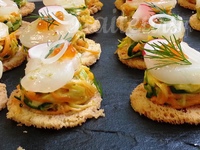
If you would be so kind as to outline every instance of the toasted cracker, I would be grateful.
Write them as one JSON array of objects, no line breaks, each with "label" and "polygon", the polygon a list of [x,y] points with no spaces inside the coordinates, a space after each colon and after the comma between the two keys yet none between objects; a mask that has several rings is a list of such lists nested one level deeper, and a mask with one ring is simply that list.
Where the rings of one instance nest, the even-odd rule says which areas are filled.
[{"label": "toasted cracker", "polygon": [[190,26],[195,30],[196,30],[200,31],[200,20],[197,18],[197,14],[194,14],[190,17],[189,22]]},{"label": "toasted cracker", "polygon": [[[103,6],[103,4],[104,3],[100,2],[100,0],[94,0],[90,3],[92,4],[88,3],[88,5],[86,0],[86,4],[89,10],[90,10],[90,14],[94,14],[101,10]],[[89,2],[90,2],[90,1],[89,0]]]},{"label": "toasted cracker", "polygon": [[26,60],[27,54],[20,45],[19,47],[19,50],[18,51],[12,58],[5,61],[3,61],[3,70],[4,72],[12,69],[21,65],[23,62],[24,61]]},{"label": "toasted cracker", "polygon": [[85,23],[82,27],[82,31],[86,34],[92,34],[96,32],[100,29],[101,25],[99,20],[95,20],[93,24]]},{"label": "toasted cracker", "polygon": [[115,0],[114,4],[117,9],[121,10],[121,6],[127,1],[125,0]]},{"label": "toasted cracker", "polygon": [[28,15],[32,13],[33,12],[35,8],[35,4],[32,2],[27,2],[26,5],[22,6],[19,10],[20,13],[23,17]]},{"label": "toasted cracker", "polygon": [[128,59],[126,59],[130,57],[127,55],[127,49],[125,48],[118,48],[116,52],[116,54],[117,54],[120,61],[124,64],[132,68],[136,68],[138,69],[145,70],[146,68],[146,66],[143,58],[137,58],[139,57]]},{"label": "toasted cracker", "polygon": [[7,114],[7,118],[23,124],[27,126],[33,126],[39,128],[57,129],[73,127],[80,125],[86,121],[86,120],[91,118],[95,118],[97,119],[98,117],[105,116],[104,111],[103,109],[100,109],[100,105],[102,100],[100,94],[97,93],[91,100],[89,103],[91,104],[90,106],[83,110],[79,112],[76,111],[63,114],[55,115],[51,115],[38,113],[34,112],[31,108],[20,106],[20,101],[13,97],[18,94],[18,90],[14,90],[9,98],[7,105],[8,112]]},{"label": "toasted cracker", "polygon": [[100,57],[101,53],[101,47],[99,43],[95,43],[95,41],[86,38],[86,40],[89,45],[89,46],[88,50],[95,52],[99,53],[98,54],[94,54],[90,52],[87,52],[87,51],[82,53],[81,56],[81,62],[83,65],[90,66],[96,62]]},{"label": "toasted cracker", "polygon": [[170,107],[158,105],[153,103],[148,99],[146,97],[146,91],[144,88],[144,86],[142,82],[140,85],[139,85],[135,88],[130,96],[131,105],[133,109],[141,115],[143,115],[155,121],[162,122],[164,122],[172,124],[182,124],[186,123],[191,124],[196,124],[194,125],[200,124],[200,106],[185,108],[187,109],[177,110]]},{"label": "toasted cracker", "polygon": [[121,30],[119,31],[125,32],[128,26],[128,20],[126,16],[119,16],[116,20],[116,26]]},{"label": "toasted cracker", "polygon": [[196,10],[196,4],[194,3],[192,3],[187,0],[178,0],[178,4],[183,7],[188,9],[195,10]]},{"label": "toasted cracker", "polygon": [[4,109],[6,106],[6,104],[8,100],[6,86],[4,83],[0,83],[0,110]]}]

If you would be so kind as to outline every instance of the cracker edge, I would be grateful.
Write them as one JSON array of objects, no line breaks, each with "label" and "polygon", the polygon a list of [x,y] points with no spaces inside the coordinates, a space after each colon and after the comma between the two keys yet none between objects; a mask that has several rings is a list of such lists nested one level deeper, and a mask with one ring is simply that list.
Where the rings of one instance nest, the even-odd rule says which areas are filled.
[{"label": "cracker edge", "polygon": [[130,96],[130,100],[132,108],[141,115],[143,115],[154,121],[163,122],[173,124],[185,124],[185,123],[189,124],[193,124],[195,125],[200,124],[200,106],[190,107],[183,110],[185,111],[179,110],[177,110],[166,106],[162,106],[152,103],[151,101],[146,98],[146,90],[144,89],[144,85],[145,84],[141,83],[133,90]]},{"label": "cracker edge", "polygon": [[200,21],[197,17],[197,14],[193,14],[189,19],[189,23],[191,27],[195,30],[196,30],[200,31]]},{"label": "cracker edge", "polygon": [[27,126],[33,126],[37,128],[53,129],[57,129],[74,127],[80,125],[82,125],[82,123],[86,122],[87,119],[94,118],[96,119],[102,116],[103,117],[105,116],[104,111],[103,109],[100,109],[102,99],[99,93],[96,94],[89,103],[94,104],[87,108],[82,111],[74,113],[69,113],[57,115],[50,115],[40,114],[33,112],[30,108],[24,107],[20,107],[20,101],[15,99],[14,96],[17,94],[18,90],[14,90],[9,98],[7,105],[8,112],[7,113],[7,118],[15,121],[19,123],[23,124]]},{"label": "cracker edge", "polygon": [[196,5],[191,3],[186,0],[178,0],[178,4],[183,7],[188,9],[195,10],[196,10]]}]

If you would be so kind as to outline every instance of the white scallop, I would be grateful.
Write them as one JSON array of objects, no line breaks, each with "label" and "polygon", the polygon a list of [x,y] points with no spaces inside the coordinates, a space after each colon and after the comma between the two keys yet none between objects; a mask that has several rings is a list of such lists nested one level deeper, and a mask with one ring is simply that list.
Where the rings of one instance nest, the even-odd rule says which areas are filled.
[{"label": "white scallop", "polygon": [[[154,67],[156,62],[154,59],[151,59],[144,57],[145,64],[154,77],[163,82],[169,84],[200,84],[200,53],[194,49],[190,47],[187,43],[183,42],[181,42],[181,46],[184,53],[185,54],[188,56],[188,60],[193,64],[189,65],[180,65],[176,64],[172,65],[168,65],[160,68],[154,69],[149,69],[150,68]],[[159,42],[166,43],[167,45],[167,41],[163,39],[158,39],[160,40],[153,40],[148,43],[152,44],[154,43],[159,44]],[[144,48],[147,49],[153,50],[153,48],[149,45],[147,44],[146,43]],[[151,53],[147,52],[145,53],[148,55],[152,55]]]},{"label": "white scallop", "polygon": [[174,8],[177,2],[176,0],[158,0],[160,1],[156,0],[126,0],[126,4],[127,3],[130,5],[137,7],[142,3],[152,3],[157,6],[163,9],[170,8]]},{"label": "white scallop", "polygon": [[54,5],[60,5],[64,7],[65,8],[78,8],[82,6],[85,6],[85,0],[73,0],[75,1],[71,0],[43,0],[43,2],[45,6]]},{"label": "white scallop", "polygon": [[[172,16],[165,14],[154,14],[156,15],[152,15],[149,19],[149,24],[155,29],[150,30],[140,29],[134,29],[130,23],[126,31],[126,35],[132,39],[132,40],[137,41],[144,40],[148,40],[149,35],[154,37],[161,38],[164,36],[165,38],[170,39],[171,36],[174,35],[175,35],[176,39],[182,39],[184,35],[185,31],[185,28],[181,17],[179,15],[177,20],[174,16]],[[156,24],[153,20],[156,18],[162,18],[160,17],[165,17],[170,19],[172,20],[165,22],[167,23],[160,24]]]},{"label": "white scallop", "polygon": [[0,38],[3,38],[7,36],[8,34],[9,36],[8,26],[5,24],[0,22]]},{"label": "white scallop", "polygon": [[17,13],[19,13],[19,9],[16,3],[10,0],[0,0],[0,18],[2,16],[9,15],[14,12]]},{"label": "white scallop", "polygon": [[64,21],[61,22],[65,24],[59,24],[58,26],[54,26],[54,28],[50,30],[40,31],[37,29],[38,21],[39,21],[38,19],[34,21],[28,26],[27,26],[23,32],[23,34],[21,34],[19,38],[22,44],[27,47],[30,48],[39,44],[44,43],[57,41],[57,40],[65,38],[65,39],[70,38],[72,38],[76,33],[79,30],[80,24],[78,20],[75,16],[72,15],[67,13],[61,6],[49,6],[40,9],[39,12],[40,13],[44,12],[45,10],[50,12],[54,13],[58,11],[62,11],[65,15]]},{"label": "white scallop", "polygon": [[[155,28],[155,30],[153,30],[150,32],[150,36],[151,35],[155,37],[160,37],[164,36],[165,38],[170,39],[170,38],[173,34],[176,38],[177,39],[182,39],[184,35],[185,31],[185,28],[183,22],[182,17],[178,16],[177,20],[174,16],[172,16],[165,14],[158,14],[151,16],[149,19],[149,23],[151,26]],[[154,20],[155,19],[158,18],[167,18],[171,20],[164,23],[160,24],[155,23]]]},{"label": "white scallop", "polygon": [[75,72],[80,66],[80,59],[78,55],[70,59],[66,59],[62,61],[54,61],[51,63],[46,63],[44,62],[43,53],[48,49],[48,45],[46,44],[42,44],[37,46],[30,49],[28,62],[25,69],[25,75],[21,80],[21,85],[28,91],[38,92],[45,93],[52,92],[58,89],[63,86],[73,78]]}]

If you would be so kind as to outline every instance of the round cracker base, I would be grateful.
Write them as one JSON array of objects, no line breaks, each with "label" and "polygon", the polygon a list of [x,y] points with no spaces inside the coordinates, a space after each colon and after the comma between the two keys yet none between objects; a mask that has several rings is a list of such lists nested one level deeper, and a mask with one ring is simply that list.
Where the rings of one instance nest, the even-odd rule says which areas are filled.
[{"label": "round cracker base", "polygon": [[200,124],[200,106],[192,107],[180,110],[178,110],[165,106],[161,106],[153,103],[149,100],[146,97],[146,91],[144,88],[144,86],[142,82],[140,85],[139,85],[135,88],[130,96],[131,105],[133,109],[141,115],[143,115],[155,121],[168,123],[173,124],[186,124],[184,123],[191,124],[196,124],[194,125]]},{"label": "round cracker base", "polygon": [[91,15],[92,13],[92,15],[96,13],[102,9],[103,5],[103,3],[99,0],[95,0],[90,7],[89,5],[87,6],[90,12]]},{"label": "round cracker base", "polygon": [[[86,38],[85,40],[86,40],[89,46],[88,49],[91,51],[93,51],[91,52],[90,52],[86,51],[81,54],[81,62],[83,65],[90,66],[94,64],[100,57],[101,53],[101,47],[99,43],[94,43],[96,42],[90,39]],[[93,52],[95,52],[93,54],[92,52]],[[95,54],[96,53],[98,54]]]},{"label": "round cracker base", "polygon": [[126,32],[126,30],[128,26],[128,18],[125,16],[119,16],[116,20],[116,25],[119,29],[120,31],[125,32]]},{"label": "round cracker base", "polygon": [[27,2],[25,6],[22,6],[19,10],[20,13],[23,17],[28,15],[32,13],[33,12],[35,8],[35,4],[31,2]]},{"label": "round cracker base", "polygon": [[200,31],[200,20],[197,18],[197,14],[194,14],[190,17],[189,22],[190,26],[195,30],[196,30]]},{"label": "round cracker base", "polygon": [[144,62],[143,58],[137,58],[125,59],[128,58],[127,51],[126,49],[120,48],[118,50],[117,48],[116,54],[117,54],[120,61],[124,64],[132,68],[140,69],[141,70],[145,70],[146,68],[145,62]]},{"label": "round cracker base", "polygon": [[195,10],[196,10],[196,5],[192,3],[191,3],[187,0],[178,0],[178,4],[183,7],[188,9]]},{"label": "round cracker base", "polygon": [[0,110],[4,109],[6,106],[6,104],[8,100],[6,86],[4,83],[0,83]]},{"label": "round cracker base", "polygon": [[23,124],[27,126],[33,126],[38,128],[53,129],[58,129],[56,130],[63,128],[74,127],[80,125],[90,118],[96,118],[96,119],[101,116],[105,116],[104,111],[103,109],[100,109],[100,105],[102,100],[100,94],[95,95],[91,100],[90,102],[91,106],[79,112],[73,112],[62,114],[56,115],[52,115],[42,114],[36,113],[29,108],[21,106],[20,105],[20,101],[13,97],[19,92],[15,89],[11,94],[8,101],[7,106],[8,111],[7,116],[8,119],[11,119],[19,123]]},{"label": "round cracker base", "polygon": [[124,0],[115,0],[114,4],[117,9],[121,10],[121,6],[127,1]]},{"label": "round cracker base", "polygon": [[101,25],[99,20],[95,20],[93,24],[85,23],[82,27],[81,31],[82,31],[86,34],[88,35],[91,34],[95,33],[100,29]]},{"label": "round cracker base", "polygon": [[25,52],[21,46],[20,46],[18,51],[15,55],[15,57],[14,55],[11,59],[4,61],[3,62],[3,70],[4,72],[10,70],[19,66],[25,61],[27,57],[27,53]]}]

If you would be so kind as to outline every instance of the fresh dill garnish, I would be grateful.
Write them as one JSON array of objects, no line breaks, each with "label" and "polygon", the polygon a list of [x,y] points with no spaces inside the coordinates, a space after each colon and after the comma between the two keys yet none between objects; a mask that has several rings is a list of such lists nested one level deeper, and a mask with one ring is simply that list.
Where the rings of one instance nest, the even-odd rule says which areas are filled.
[{"label": "fresh dill garnish", "polygon": [[[53,47],[49,50],[49,53],[44,57],[47,58],[50,54],[51,56],[51,54],[54,50],[56,48],[60,47],[63,43],[62,44],[58,44]],[[58,40],[64,39],[68,41],[72,40],[71,39],[71,37],[67,38],[67,37],[69,33],[67,33],[63,38],[61,34]]]},{"label": "fresh dill garnish", "polygon": [[[176,20],[180,20],[177,14],[171,13],[169,14],[167,10],[165,9],[163,9],[152,3],[146,2],[148,6],[149,5],[152,9],[156,9],[152,12],[155,12],[157,14],[167,14],[171,16],[175,17]],[[168,18],[164,18],[163,17],[164,21],[169,21],[169,19]]]},{"label": "fresh dill garnish", "polygon": [[59,26],[57,25],[59,24],[55,23],[55,19],[53,19],[49,13],[49,12],[48,8],[44,13],[40,13],[39,15],[35,14],[33,14],[30,16],[27,17],[29,18],[38,19],[39,18],[44,21],[48,23],[48,30],[49,30],[51,25],[54,25]]},{"label": "fresh dill garnish", "polygon": [[150,44],[151,43],[146,43],[149,44],[153,49],[154,50],[144,48],[145,51],[150,53],[154,55],[146,55],[143,57],[156,60],[155,66],[152,68],[149,69],[154,69],[162,67],[169,65],[177,64],[182,65],[191,65],[192,63],[188,60],[186,55],[183,53],[181,45],[179,40],[173,35],[173,40],[171,36],[169,40],[167,38],[163,37],[167,42],[167,45],[166,43],[158,42],[158,44],[154,43]]}]

